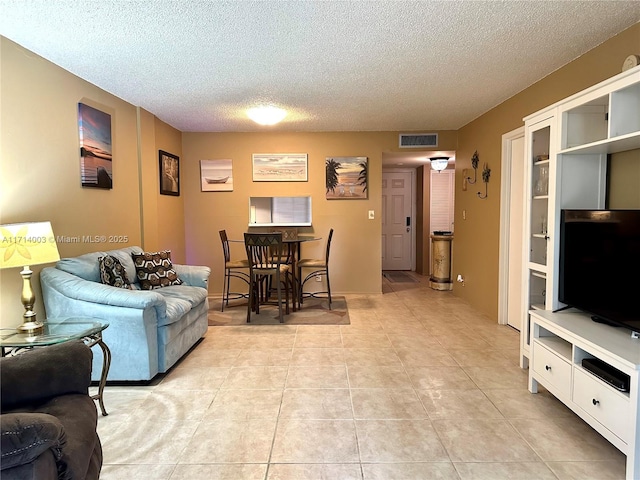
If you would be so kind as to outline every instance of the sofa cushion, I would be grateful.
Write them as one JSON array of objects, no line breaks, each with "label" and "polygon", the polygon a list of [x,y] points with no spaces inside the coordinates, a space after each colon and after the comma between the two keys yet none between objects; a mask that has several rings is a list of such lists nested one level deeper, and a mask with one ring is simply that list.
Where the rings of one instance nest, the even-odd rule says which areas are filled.
[{"label": "sofa cushion", "polygon": [[57,461],[62,459],[62,449],[66,440],[63,426],[59,419],[51,415],[43,413],[28,413],[7,413],[0,415],[1,443],[2,460],[1,465],[2,470],[14,467],[34,461],[38,457],[47,450],[51,449]]},{"label": "sofa cushion", "polygon": [[207,297],[207,290],[203,288],[184,285],[178,286],[170,286],[157,290],[165,299],[166,305],[165,316],[158,319],[158,326],[162,326],[172,324],[179,320],[194,307],[203,302]]},{"label": "sofa cushion", "polygon": [[71,258],[64,258],[57,262],[56,268],[79,277],[86,280],[100,283],[100,277],[99,258],[108,255],[117,258],[125,269],[128,278],[133,282],[136,277],[136,270],[131,255],[134,253],[142,253],[142,249],[136,246],[103,252],[94,252]]},{"label": "sofa cushion", "polygon": [[115,257],[111,255],[106,255],[99,258],[99,265],[101,281],[104,284],[121,288],[131,288],[131,283],[129,280],[125,269],[119,260]]},{"label": "sofa cushion", "polygon": [[0,407],[2,414],[26,404],[38,404],[66,394],[87,394],[91,381],[91,370],[93,351],[80,340],[75,340],[40,348],[30,349],[19,355],[0,358]]},{"label": "sofa cushion", "polygon": [[85,394],[70,394],[53,398],[48,402],[37,407],[39,411],[56,417],[62,425],[65,433],[66,443],[62,451],[62,460],[71,474],[69,478],[78,479],[88,479],[93,477],[87,473],[94,467],[92,463],[95,456],[100,460],[99,464],[102,464],[102,451],[100,441],[96,432],[98,415],[94,399]]},{"label": "sofa cushion", "polygon": [[142,289],[145,290],[157,289],[173,285],[181,285],[183,282],[178,276],[172,264],[169,250],[156,252],[132,253],[133,260],[136,270],[136,275]]}]

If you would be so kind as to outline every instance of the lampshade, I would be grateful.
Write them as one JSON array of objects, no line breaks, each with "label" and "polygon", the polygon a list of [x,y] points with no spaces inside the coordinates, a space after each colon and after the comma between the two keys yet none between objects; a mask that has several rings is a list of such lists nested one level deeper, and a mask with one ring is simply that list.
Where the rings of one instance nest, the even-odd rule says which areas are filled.
[{"label": "lampshade", "polygon": [[449,157],[432,157],[434,158],[430,158],[431,168],[439,172],[447,168]]},{"label": "lampshade", "polygon": [[0,268],[11,268],[50,263],[60,260],[56,242],[50,222],[38,222],[36,223],[8,224],[0,226]]},{"label": "lampshade", "polygon": [[44,328],[43,323],[38,320],[34,308],[36,299],[31,284],[31,278],[32,272],[29,266],[55,262],[60,259],[55,238],[50,222],[38,222],[35,223],[9,224],[0,226],[0,269],[23,267],[21,274],[23,281],[21,300],[24,307],[23,322],[17,329],[19,333],[31,336],[42,334]]},{"label": "lampshade", "polygon": [[280,122],[288,113],[283,109],[272,106],[261,106],[248,109],[247,114],[250,119],[259,124],[264,125],[273,125]]}]

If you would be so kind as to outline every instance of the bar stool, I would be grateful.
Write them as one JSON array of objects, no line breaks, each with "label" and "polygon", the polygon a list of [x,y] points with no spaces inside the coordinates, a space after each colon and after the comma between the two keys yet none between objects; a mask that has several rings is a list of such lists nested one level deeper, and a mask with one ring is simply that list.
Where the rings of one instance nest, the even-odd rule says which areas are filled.
[{"label": "bar stool", "polygon": [[283,245],[281,233],[244,233],[245,245],[249,267],[249,299],[247,311],[247,323],[250,323],[251,312],[254,311],[259,314],[260,303],[269,303],[269,289],[267,289],[266,298],[262,299],[260,293],[265,282],[269,285],[275,286],[277,297],[277,303],[280,323],[284,323],[283,312],[282,286],[284,286],[285,299],[284,304],[285,314],[289,314],[289,291],[294,289],[289,265],[283,262]]},{"label": "bar stool", "polygon": [[219,232],[222,244],[225,264],[223,288],[222,305],[221,311],[224,311],[225,302],[228,307],[229,300],[232,299],[248,298],[249,294],[247,293],[240,293],[230,292],[230,284],[231,278],[237,278],[243,281],[248,285],[250,284],[249,278],[249,274],[244,271],[249,269],[249,263],[247,259],[237,260],[231,260],[230,248],[228,239],[226,234],[226,230],[220,230]]},{"label": "bar stool", "polygon": [[[321,298],[319,295],[327,295],[329,302],[329,309],[331,309],[332,300],[329,273],[329,264],[330,250],[333,233],[333,229],[330,229],[327,241],[325,257],[324,259],[301,259],[297,262],[298,278],[300,282],[299,302],[303,303],[303,296]],[[320,292],[306,293],[303,292],[304,284],[313,278],[319,277],[326,276],[327,291]],[[302,279],[302,268],[312,269],[313,270]]]}]

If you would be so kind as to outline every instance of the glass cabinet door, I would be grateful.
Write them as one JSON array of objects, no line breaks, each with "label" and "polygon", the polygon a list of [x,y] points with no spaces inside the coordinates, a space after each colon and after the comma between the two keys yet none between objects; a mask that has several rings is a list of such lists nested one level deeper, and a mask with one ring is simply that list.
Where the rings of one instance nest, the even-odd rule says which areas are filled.
[{"label": "glass cabinet door", "polygon": [[530,237],[529,262],[543,267],[547,266],[548,227],[549,209],[549,193],[550,161],[549,157],[550,147],[550,124],[531,132],[529,159],[531,163],[531,173],[530,177],[532,184],[530,185],[531,199],[529,217],[529,231]]}]

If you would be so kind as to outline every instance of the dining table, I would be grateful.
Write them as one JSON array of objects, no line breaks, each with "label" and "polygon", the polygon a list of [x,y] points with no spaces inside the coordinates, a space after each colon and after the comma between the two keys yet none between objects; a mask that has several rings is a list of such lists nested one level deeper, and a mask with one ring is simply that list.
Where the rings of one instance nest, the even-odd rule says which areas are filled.
[{"label": "dining table", "polygon": [[[301,298],[302,294],[299,279],[296,278],[297,272],[297,263],[300,259],[301,244],[304,243],[322,240],[322,237],[320,237],[310,234],[287,235],[283,234],[282,241],[286,248],[285,254],[287,259],[286,263],[290,266],[291,270],[293,289],[293,311],[294,311],[301,306]],[[230,242],[239,243],[244,243],[244,240],[229,240]]]}]

